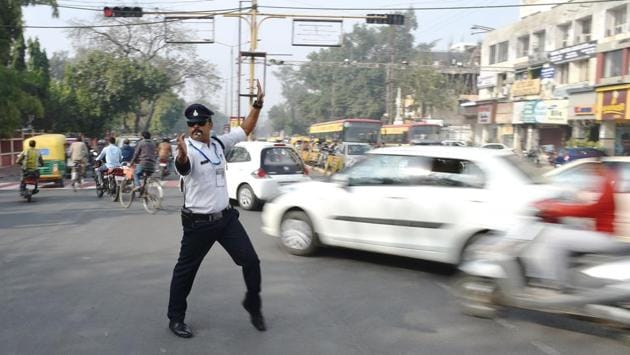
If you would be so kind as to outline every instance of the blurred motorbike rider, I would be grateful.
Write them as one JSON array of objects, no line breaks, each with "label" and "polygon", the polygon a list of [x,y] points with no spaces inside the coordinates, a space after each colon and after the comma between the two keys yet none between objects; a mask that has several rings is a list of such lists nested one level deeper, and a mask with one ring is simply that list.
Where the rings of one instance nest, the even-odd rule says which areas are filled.
[{"label": "blurred motorbike rider", "polygon": [[145,131],[141,133],[144,139],[136,145],[135,152],[131,162],[137,164],[134,175],[134,182],[136,187],[140,187],[140,179],[143,173],[151,174],[155,171],[156,155],[156,144],[151,140],[151,136],[149,132]]},{"label": "blurred motorbike rider", "polygon": [[[36,144],[36,140],[29,140],[29,148],[19,154],[16,163],[22,165],[22,174],[20,186],[20,190],[23,191],[26,187],[25,181],[25,177],[29,175],[34,175],[39,179],[39,172],[38,167],[43,166],[44,162],[40,152],[35,148]],[[38,189],[36,185],[34,192],[32,193],[37,193]]]},{"label": "blurred motorbike rider", "polygon": [[[581,203],[563,202],[555,200],[544,200],[535,204],[540,216],[544,221],[555,222],[545,227],[530,248],[526,259],[533,268],[531,276],[539,277],[545,286],[560,289],[565,289],[567,285],[567,270],[569,266],[568,258],[572,252],[611,252],[630,245],[616,238],[615,233],[615,221],[614,174],[600,162],[592,164],[593,174],[597,179],[599,197],[592,203]],[[558,220],[564,217],[575,217],[588,218],[595,221],[595,230],[573,228],[569,226],[557,224]]]},{"label": "blurred motorbike rider", "polygon": [[164,138],[160,144],[158,146],[158,150],[159,162],[162,163],[167,163],[167,173],[169,169],[170,171],[170,160],[172,156],[172,148],[170,144],[170,140],[168,138]]},{"label": "blurred motorbike rider", "polygon": [[122,158],[122,162],[131,162],[134,154],[134,148],[130,146],[130,140],[125,138],[123,141],[123,145],[121,149]]},{"label": "blurred motorbike rider", "polygon": [[101,184],[103,183],[102,174],[105,170],[106,171],[111,168],[121,167],[121,150],[115,144],[115,137],[110,137],[107,144],[96,158],[96,160],[101,160],[105,157],[105,164],[102,165],[96,170],[98,175],[99,181]]}]

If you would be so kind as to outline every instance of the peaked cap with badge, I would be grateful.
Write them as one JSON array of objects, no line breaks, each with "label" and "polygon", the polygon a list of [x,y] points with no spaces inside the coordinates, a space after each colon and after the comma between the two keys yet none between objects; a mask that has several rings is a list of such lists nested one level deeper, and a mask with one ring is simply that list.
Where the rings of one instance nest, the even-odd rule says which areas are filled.
[{"label": "peaked cap with badge", "polygon": [[207,120],[211,120],[213,114],[215,113],[209,109],[205,106],[201,104],[195,104],[197,103],[189,105],[185,110],[184,114],[188,122],[195,122],[199,123]]}]

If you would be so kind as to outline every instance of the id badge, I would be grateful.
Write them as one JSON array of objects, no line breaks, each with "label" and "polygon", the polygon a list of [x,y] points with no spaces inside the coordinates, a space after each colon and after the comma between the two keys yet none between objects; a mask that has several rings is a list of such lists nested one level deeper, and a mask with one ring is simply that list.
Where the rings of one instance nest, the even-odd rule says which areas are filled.
[{"label": "id badge", "polygon": [[225,186],[225,169],[223,168],[219,168],[215,170],[216,172],[216,186],[221,186],[219,187]]}]

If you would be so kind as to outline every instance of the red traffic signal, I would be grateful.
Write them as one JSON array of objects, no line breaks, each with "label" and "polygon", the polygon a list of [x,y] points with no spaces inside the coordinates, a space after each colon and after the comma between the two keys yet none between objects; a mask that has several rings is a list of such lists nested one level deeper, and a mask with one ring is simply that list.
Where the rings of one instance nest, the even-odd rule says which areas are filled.
[{"label": "red traffic signal", "polygon": [[103,13],[105,17],[143,17],[143,11],[141,7],[103,7]]}]

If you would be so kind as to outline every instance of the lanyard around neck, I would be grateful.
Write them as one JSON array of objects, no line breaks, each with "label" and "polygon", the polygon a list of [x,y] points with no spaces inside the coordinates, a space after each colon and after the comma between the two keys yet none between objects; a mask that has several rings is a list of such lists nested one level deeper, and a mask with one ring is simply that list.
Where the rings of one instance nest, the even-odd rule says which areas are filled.
[{"label": "lanyard around neck", "polygon": [[215,156],[217,157],[218,161],[219,162],[216,162],[212,161],[209,157],[204,154],[203,151],[196,147],[193,143],[189,141],[189,145],[191,146],[197,151],[208,161],[213,165],[216,166],[221,164],[221,159],[219,155],[218,154],[217,149],[214,143],[211,143],[212,146],[214,150]]}]

